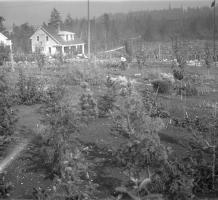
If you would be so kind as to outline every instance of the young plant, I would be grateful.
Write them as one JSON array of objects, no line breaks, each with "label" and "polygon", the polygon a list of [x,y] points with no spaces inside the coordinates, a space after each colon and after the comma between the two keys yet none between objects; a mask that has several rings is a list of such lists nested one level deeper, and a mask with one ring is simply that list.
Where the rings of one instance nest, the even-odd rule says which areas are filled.
[{"label": "young plant", "polygon": [[80,108],[80,114],[81,118],[84,122],[88,122],[88,121],[96,118],[97,116],[98,118],[98,110],[97,103],[95,99],[91,90],[86,82],[85,81],[82,85],[82,87],[84,91],[80,98],[79,104]]},{"label": "young plant", "polygon": [[117,93],[116,88],[116,83],[111,80],[109,76],[105,84],[106,88],[106,93],[101,96],[100,97],[98,101],[98,105],[99,115],[101,117],[105,117],[114,109],[116,100]]},{"label": "young plant", "polygon": [[207,67],[208,75],[210,74],[210,70],[212,62],[212,58],[209,45],[208,43],[205,43],[204,54],[204,59],[206,67]]},{"label": "young plant", "polygon": [[11,182],[7,182],[5,179],[5,173],[0,172],[0,198],[5,199],[10,197],[10,194],[13,188],[13,186]]},{"label": "young plant", "polygon": [[7,83],[6,76],[4,72],[1,72],[0,79],[0,136],[10,136],[13,134],[14,130],[15,117],[14,113],[12,109],[12,102],[10,94],[10,90]]},{"label": "young plant", "polygon": [[36,52],[35,57],[38,67],[40,70],[40,72],[43,68],[45,64],[45,56],[41,51],[39,47]]},{"label": "young plant", "polygon": [[158,117],[151,117],[150,114],[151,114],[144,105],[142,96],[134,89],[129,82],[127,88],[124,88],[121,94],[121,100],[122,104],[119,105],[115,111],[111,113],[114,125],[112,131],[120,136],[125,137],[128,141],[118,150],[117,154],[117,160],[118,164],[124,168],[124,173],[128,176],[130,180],[130,184],[134,184],[134,187],[130,189],[131,193],[135,195],[139,198],[150,193],[148,185],[151,181],[152,172],[151,169],[158,165],[162,162],[166,161],[168,156],[164,146],[161,145],[160,140],[158,135],[158,131],[164,127],[163,121]]}]

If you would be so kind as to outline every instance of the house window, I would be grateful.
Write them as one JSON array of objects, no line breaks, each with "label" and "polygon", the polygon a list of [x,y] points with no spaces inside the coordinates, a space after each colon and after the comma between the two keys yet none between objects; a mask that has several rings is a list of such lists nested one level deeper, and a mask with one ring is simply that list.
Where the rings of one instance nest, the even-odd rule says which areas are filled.
[{"label": "house window", "polygon": [[49,54],[51,54],[51,47],[49,47]]},{"label": "house window", "polygon": [[46,41],[50,40],[49,39],[48,35],[47,37],[46,35]]},{"label": "house window", "polygon": [[37,36],[37,41],[39,41],[39,36]]},{"label": "house window", "polygon": [[68,35],[66,35],[66,39],[68,42]]}]

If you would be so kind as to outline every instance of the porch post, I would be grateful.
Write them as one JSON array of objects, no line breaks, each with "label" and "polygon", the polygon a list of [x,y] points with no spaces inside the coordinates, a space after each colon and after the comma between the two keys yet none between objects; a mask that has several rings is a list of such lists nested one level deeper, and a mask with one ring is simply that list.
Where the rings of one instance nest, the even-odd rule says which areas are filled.
[{"label": "porch post", "polygon": [[61,46],[61,54],[64,55],[64,46]]},{"label": "porch post", "polygon": [[82,44],[82,54],[84,54],[84,44]]}]

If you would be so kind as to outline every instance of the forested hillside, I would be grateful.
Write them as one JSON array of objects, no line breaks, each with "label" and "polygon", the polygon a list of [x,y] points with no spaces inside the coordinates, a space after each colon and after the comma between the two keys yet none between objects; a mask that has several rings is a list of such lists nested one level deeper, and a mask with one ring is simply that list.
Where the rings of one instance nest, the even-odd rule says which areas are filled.
[{"label": "forested hillside", "polygon": [[[170,6],[168,9],[160,10],[133,12],[126,14],[114,14],[106,13],[100,17],[91,19],[91,31],[92,49],[97,51],[112,48],[124,43],[126,39],[139,36],[146,41],[170,41],[172,37],[176,35],[182,39],[191,40],[195,39],[206,40],[212,39],[213,33],[213,11],[210,7],[194,8],[182,9],[184,8],[175,8],[171,9]],[[62,27],[77,33],[77,36],[87,41],[87,19],[83,18],[77,19],[73,19],[69,13],[63,20],[57,8],[52,10],[50,19],[48,22],[44,22],[44,24],[60,22]],[[28,46],[27,44],[30,36],[34,31],[33,27],[29,24],[25,24],[18,26],[14,25],[12,35],[12,39],[16,45],[16,49],[20,51],[28,52]],[[218,31],[218,25],[216,22],[216,36]],[[218,16],[216,16],[217,20]]]}]

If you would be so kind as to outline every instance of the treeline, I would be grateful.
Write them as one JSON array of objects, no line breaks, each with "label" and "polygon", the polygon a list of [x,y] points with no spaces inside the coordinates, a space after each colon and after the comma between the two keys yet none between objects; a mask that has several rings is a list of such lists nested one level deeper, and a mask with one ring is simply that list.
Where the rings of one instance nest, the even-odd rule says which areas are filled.
[{"label": "treeline", "polygon": [[[213,33],[213,11],[210,7],[194,8],[189,8],[185,9],[179,8],[161,10],[149,11],[131,12],[127,14],[105,14],[97,18],[92,18],[90,22],[91,24],[91,44],[92,51],[98,51],[112,48],[125,43],[129,38],[140,37],[145,41],[169,41],[173,37],[177,37],[188,40],[197,39],[212,39]],[[62,29],[66,29],[75,33],[87,43],[87,18],[74,19],[68,14],[65,19],[62,19],[58,10],[54,8],[51,13],[49,22],[42,23],[47,26],[56,26],[60,24]],[[13,42],[15,51],[27,53],[31,51],[29,38],[33,34],[35,30],[33,26],[27,23],[18,26],[14,25],[13,30],[10,36]],[[218,19],[215,29],[217,37],[218,35]],[[1,28],[1,23],[0,24],[0,30]]]}]

